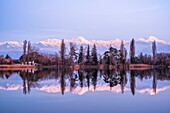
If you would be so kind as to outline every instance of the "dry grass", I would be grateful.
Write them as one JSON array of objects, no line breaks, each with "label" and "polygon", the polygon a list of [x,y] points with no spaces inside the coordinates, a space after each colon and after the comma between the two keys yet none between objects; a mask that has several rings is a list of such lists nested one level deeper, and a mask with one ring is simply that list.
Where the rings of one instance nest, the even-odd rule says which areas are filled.
[{"label": "dry grass", "polygon": [[144,64],[130,64],[129,67],[130,70],[145,70],[152,69],[154,67],[152,65]]},{"label": "dry grass", "polygon": [[31,65],[26,65],[16,64],[10,65],[4,64],[6,65],[0,65],[0,70],[22,70],[35,68],[37,66]]}]

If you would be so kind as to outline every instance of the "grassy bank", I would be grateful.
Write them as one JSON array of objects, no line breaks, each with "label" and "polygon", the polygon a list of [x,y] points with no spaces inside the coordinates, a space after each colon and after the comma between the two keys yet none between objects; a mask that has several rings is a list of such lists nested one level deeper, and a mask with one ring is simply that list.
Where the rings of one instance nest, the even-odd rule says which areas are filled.
[{"label": "grassy bank", "polygon": [[[121,69],[136,70],[143,70],[152,69],[156,67],[152,65],[142,64],[134,64],[126,65],[125,64],[124,69],[122,65],[117,66],[115,65],[78,65],[78,64],[71,66],[66,66],[64,67],[61,65],[57,67],[57,65],[42,66],[28,65],[14,64],[12,65],[0,65],[0,70],[24,70],[29,69],[40,68],[55,69],[67,69],[65,68],[69,69],[73,69],[77,70],[82,69],[103,69],[101,70],[108,69]],[[170,68],[170,66],[167,67]]]},{"label": "grassy bank", "polygon": [[32,69],[37,67],[34,65],[26,65],[16,64],[10,65],[4,64],[6,65],[0,65],[0,70],[19,70]]}]

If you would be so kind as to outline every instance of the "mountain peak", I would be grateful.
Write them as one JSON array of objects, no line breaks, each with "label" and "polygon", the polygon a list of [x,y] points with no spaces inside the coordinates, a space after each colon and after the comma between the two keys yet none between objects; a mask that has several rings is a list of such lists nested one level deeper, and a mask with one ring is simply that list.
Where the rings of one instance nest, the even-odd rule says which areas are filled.
[{"label": "mountain peak", "polygon": [[78,36],[80,37],[74,38],[72,40],[73,42],[77,42],[82,44],[83,43],[89,43],[89,41],[83,37],[82,36]]},{"label": "mountain peak", "polygon": [[60,43],[62,41],[58,39],[48,39],[44,41],[40,41],[39,43],[46,45],[56,45],[56,43]]},{"label": "mountain peak", "polygon": [[163,40],[161,40],[153,36],[151,36],[146,39],[151,42],[157,41],[155,42],[160,42],[167,43]]},{"label": "mountain peak", "polygon": [[157,41],[155,42],[161,43],[168,44],[166,41],[158,39],[158,38],[154,36],[151,36],[147,38],[140,38],[139,41],[146,42],[152,42]]},{"label": "mountain peak", "polygon": [[18,46],[22,46],[22,43],[21,43],[14,41],[7,41],[5,42],[1,42],[0,45],[5,45],[3,44],[8,45],[9,45],[13,47]]},{"label": "mountain peak", "polygon": [[80,36],[76,39],[85,40],[86,40],[84,37]]}]

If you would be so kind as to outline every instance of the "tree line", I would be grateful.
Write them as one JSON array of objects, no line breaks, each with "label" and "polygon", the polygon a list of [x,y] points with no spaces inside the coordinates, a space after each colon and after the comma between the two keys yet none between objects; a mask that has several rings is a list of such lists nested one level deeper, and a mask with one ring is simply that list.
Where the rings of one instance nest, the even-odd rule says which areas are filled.
[{"label": "tree line", "polygon": [[[35,64],[40,65],[56,65],[62,67],[72,66],[76,65],[91,66],[102,65],[109,68],[109,66],[113,65],[126,67],[126,65],[131,64],[143,64],[156,65],[169,66],[170,64],[170,54],[166,53],[157,53],[157,50],[156,41],[152,42],[152,48],[151,46],[152,52],[152,57],[151,55],[143,54],[142,52],[137,56],[136,57],[135,50],[135,40],[133,39],[131,40],[130,45],[129,58],[127,55],[127,50],[124,45],[124,42],[122,41],[119,49],[115,48],[110,45],[110,47],[101,55],[98,54],[96,45],[94,43],[91,49],[89,44],[86,47],[82,45],[79,48],[76,47],[76,44],[72,43],[69,44],[69,48],[66,48],[66,46],[64,40],[62,38],[60,47],[60,51],[56,52],[56,54],[49,54],[41,53],[38,47],[32,46],[30,41],[24,40],[23,45],[23,53],[19,59],[19,62],[26,65],[27,64],[31,65]],[[0,56],[0,64],[13,64],[13,62],[12,58],[8,55],[6,57]]]}]

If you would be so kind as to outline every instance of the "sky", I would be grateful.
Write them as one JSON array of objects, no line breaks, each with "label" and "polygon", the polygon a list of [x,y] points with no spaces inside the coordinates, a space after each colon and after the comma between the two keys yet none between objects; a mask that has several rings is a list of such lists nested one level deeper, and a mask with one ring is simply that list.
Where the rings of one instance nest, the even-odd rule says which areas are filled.
[{"label": "sky", "polygon": [[139,38],[143,37],[146,38],[150,36],[154,36],[158,38],[163,40],[170,41],[170,0],[0,0],[0,42],[5,41],[22,41],[26,39],[36,42],[37,41],[54,38],[61,39],[69,39],[81,36],[89,40],[109,40],[119,38],[119,39],[128,40],[132,38]]}]

